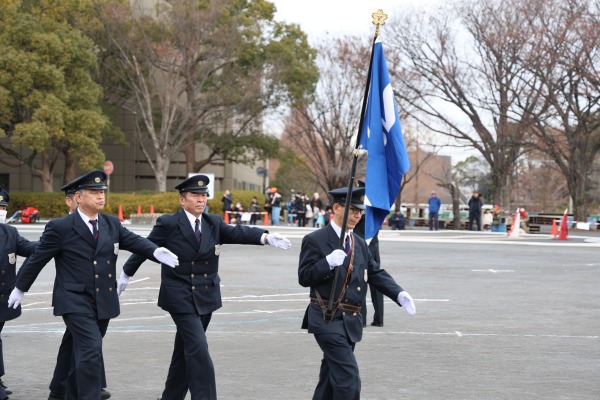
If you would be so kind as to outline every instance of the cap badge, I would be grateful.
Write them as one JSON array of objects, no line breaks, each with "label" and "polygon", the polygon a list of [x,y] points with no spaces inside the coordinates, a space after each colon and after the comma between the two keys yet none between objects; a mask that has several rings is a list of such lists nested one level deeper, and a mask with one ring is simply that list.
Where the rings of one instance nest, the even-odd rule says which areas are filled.
[{"label": "cap badge", "polygon": [[204,187],[204,182],[203,181],[199,181],[197,182],[198,186],[202,187],[203,185]]},{"label": "cap badge", "polygon": [[360,201],[363,202],[364,200],[364,195],[360,197]]},{"label": "cap badge", "polygon": [[3,201],[4,200],[3,196],[0,196],[0,201]]},{"label": "cap badge", "polygon": [[96,183],[100,183],[101,181],[102,180],[98,177],[96,177],[95,180]]}]

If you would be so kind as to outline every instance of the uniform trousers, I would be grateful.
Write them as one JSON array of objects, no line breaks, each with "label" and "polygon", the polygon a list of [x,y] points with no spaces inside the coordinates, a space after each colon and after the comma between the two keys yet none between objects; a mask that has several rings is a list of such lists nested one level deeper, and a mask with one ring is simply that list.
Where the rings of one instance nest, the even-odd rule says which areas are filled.
[{"label": "uniform trousers", "polygon": [[318,334],[314,334],[316,340],[323,353],[323,357],[320,370],[318,383],[313,396],[313,400],[359,400],[360,396],[361,384],[357,362],[354,353],[355,342],[353,343],[344,335],[337,333],[322,333]]},{"label": "uniform trousers", "polygon": [[94,316],[81,314],[64,314],[63,319],[73,338],[73,361],[69,375],[66,395],[65,400],[99,400],[102,383],[101,375],[102,373],[102,339],[108,329],[109,319],[99,320]]},{"label": "uniform trousers", "polygon": [[[384,297],[382,293],[369,283],[369,289],[374,310],[373,323],[383,325],[384,307]],[[366,320],[367,322],[366,315],[366,306],[365,311],[364,320],[366,324]]]},{"label": "uniform trousers", "polygon": [[3,355],[3,346],[1,337],[1,333],[5,324],[5,321],[1,321],[3,322],[0,322],[0,377],[4,376],[5,372],[4,362]]},{"label": "uniform trousers", "polygon": [[[53,376],[49,388],[54,393],[65,396],[69,375],[73,360],[73,338],[69,330],[66,329],[61,342],[57,356],[57,360]],[[103,359],[102,362],[102,388],[107,388],[106,379]]]},{"label": "uniform trousers", "polygon": [[212,317],[212,313],[204,315],[171,313],[171,317],[176,324],[177,330],[175,337],[174,348],[165,388],[162,395],[162,400],[184,400],[189,388],[192,400],[216,400],[216,382],[213,362],[209,353],[205,332]]},{"label": "uniform trousers", "polygon": [[[2,321],[1,323],[0,321],[0,377],[4,375],[5,373],[3,355],[3,349],[1,335],[5,322],[6,321]],[[1,386],[0,389],[0,400],[7,399],[8,399],[8,397],[5,391]]]}]

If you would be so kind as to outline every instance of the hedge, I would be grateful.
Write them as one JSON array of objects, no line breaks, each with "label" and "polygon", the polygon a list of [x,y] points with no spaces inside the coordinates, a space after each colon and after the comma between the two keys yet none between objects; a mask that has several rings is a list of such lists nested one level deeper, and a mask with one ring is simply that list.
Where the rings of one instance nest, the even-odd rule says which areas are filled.
[{"label": "hedge", "polygon": [[[178,192],[157,193],[151,192],[129,193],[114,193],[110,192],[108,197],[108,201],[103,212],[109,214],[118,215],[118,206],[122,206],[125,220],[129,218],[131,214],[136,213],[140,205],[142,213],[149,213],[152,204],[155,213],[171,213],[180,209]],[[21,210],[29,206],[33,206],[39,210],[40,218],[47,219],[64,216],[67,212],[63,192],[42,193],[24,192],[11,192],[7,218],[13,215],[17,210]],[[259,204],[263,205],[265,198],[260,192],[241,191],[232,191],[234,205],[239,201],[247,211],[253,196],[257,196]],[[222,214],[223,203],[220,201],[225,192],[216,192],[214,199],[208,201],[210,213]]]}]

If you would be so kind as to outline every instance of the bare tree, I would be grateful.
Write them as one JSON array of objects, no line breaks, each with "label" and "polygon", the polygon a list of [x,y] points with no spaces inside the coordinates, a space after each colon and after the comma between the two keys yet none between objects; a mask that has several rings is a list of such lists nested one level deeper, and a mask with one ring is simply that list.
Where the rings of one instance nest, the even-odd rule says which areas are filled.
[{"label": "bare tree", "polygon": [[585,221],[588,213],[588,203],[586,192],[590,186],[590,175],[600,147],[600,35],[600,9],[591,2],[584,0],[564,0],[562,1],[548,1],[543,13],[538,13],[535,21],[530,22],[543,27],[542,52],[538,62],[528,66],[541,82],[550,106],[544,118],[537,121],[536,129],[532,130],[535,145],[552,158],[566,179],[569,193],[573,201],[575,219]]},{"label": "bare tree", "polygon": [[390,41],[399,61],[398,67],[393,74],[400,102],[413,117],[430,129],[456,140],[456,146],[471,147],[479,151],[491,168],[494,201],[508,207],[511,173],[515,160],[522,154],[524,137],[534,124],[536,113],[543,109],[543,100],[540,95],[538,78],[522,67],[536,56],[535,30],[527,24],[525,16],[529,10],[525,1],[515,0],[502,1],[485,0],[468,2],[441,9],[430,15],[411,13],[394,21],[391,26],[393,34]]},{"label": "bare tree", "polygon": [[318,52],[317,62],[320,72],[320,78],[315,95],[310,103],[294,108],[290,113],[285,128],[281,143],[289,143],[304,159],[311,169],[315,180],[323,191],[347,185],[350,171],[352,155],[358,129],[370,54],[370,46],[363,40],[353,37],[344,37],[331,39],[317,46]]}]

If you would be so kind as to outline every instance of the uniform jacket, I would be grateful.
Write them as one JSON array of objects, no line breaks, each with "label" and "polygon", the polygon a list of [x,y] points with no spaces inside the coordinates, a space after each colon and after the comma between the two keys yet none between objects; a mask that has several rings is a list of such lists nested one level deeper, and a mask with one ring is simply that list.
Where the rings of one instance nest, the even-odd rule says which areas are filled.
[{"label": "uniform jacket", "polygon": [[8,299],[11,292],[15,285],[16,275],[16,256],[28,257],[34,252],[37,242],[31,242],[19,235],[17,229],[12,226],[4,224],[0,224],[0,321],[7,321],[17,318],[21,313],[21,309],[20,305],[17,309],[8,308]]},{"label": "uniform jacket", "polygon": [[[202,214],[201,225],[202,239],[199,245],[185,212],[181,209],[177,212],[159,217],[148,239],[160,246],[167,248],[178,256],[179,265],[174,268],[164,265],[162,267],[158,306],[169,312],[204,315],[213,312],[222,306],[218,269],[219,257],[222,244],[247,244],[260,245],[264,230],[241,225],[232,226],[224,223],[221,216],[212,214]],[[145,258],[133,254],[123,267],[123,271],[129,276],[133,276]]]},{"label": "uniform jacket", "polygon": [[118,316],[120,312],[118,295],[116,289],[116,263],[119,250],[123,249],[151,257],[157,246],[149,241],[129,231],[123,227],[117,217],[104,214],[98,214],[99,233],[98,240],[94,239],[90,230],[77,211],[76,212],[64,217],[50,221],[47,225],[35,252],[21,268],[17,277],[16,286],[23,291],[28,291],[43,267],[53,258],[55,259],[56,271],[53,294],[54,315],[73,313],[92,315],[100,319],[109,319]]},{"label": "uniform jacket", "polygon": [[[326,226],[305,236],[302,243],[298,272],[300,285],[310,288],[310,297],[315,299],[317,290],[327,305],[335,275],[335,269],[331,270],[325,257],[334,250],[339,248],[339,238],[331,225]],[[346,292],[342,299],[342,303],[354,306],[363,306],[367,289],[367,282],[396,302],[398,294],[403,290],[385,270],[380,268],[373,258],[364,240],[357,235],[353,234],[354,250],[353,267]],[[321,306],[310,303],[306,311],[302,327],[312,333],[339,333],[347,336],[354,344],[362,339],[363,322],[361,313],[340,310],[336,311],[330,323],[325,322]],[[338,277],[334,299],[337,299],[343,287],[350,258],[346,257],[344,265],[335,268],[341,268]]]}]

